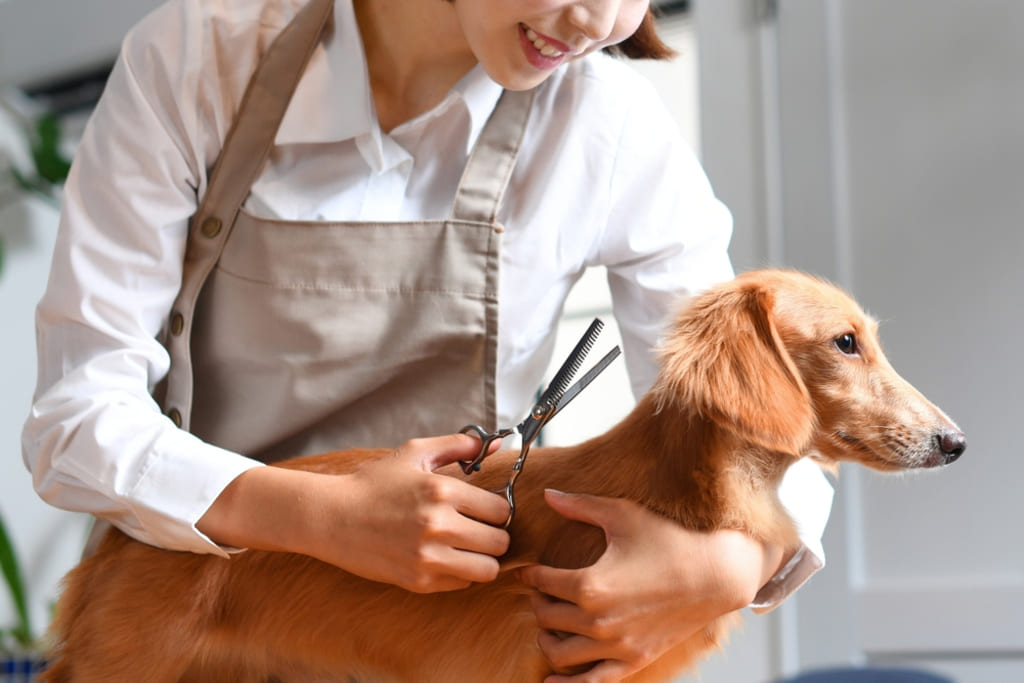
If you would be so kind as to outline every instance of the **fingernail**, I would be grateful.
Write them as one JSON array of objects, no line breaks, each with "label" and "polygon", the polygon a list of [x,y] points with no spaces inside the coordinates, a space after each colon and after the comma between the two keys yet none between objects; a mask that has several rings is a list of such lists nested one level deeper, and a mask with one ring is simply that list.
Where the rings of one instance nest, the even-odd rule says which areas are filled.
[{"label": "fingernail", "polygon": [[566,498],[571,496],[571,494],[556,489],[550,488],[545,488],[545,492],[558,497]]}]

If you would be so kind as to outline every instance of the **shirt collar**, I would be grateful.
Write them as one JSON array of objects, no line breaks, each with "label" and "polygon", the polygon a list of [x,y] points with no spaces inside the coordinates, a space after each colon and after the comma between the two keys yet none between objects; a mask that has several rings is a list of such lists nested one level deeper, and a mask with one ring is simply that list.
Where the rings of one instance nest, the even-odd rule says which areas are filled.
[{"label": "shirt collar", "polygon": [[[315,50],[296,88],[277,133],[275,143],[279,145],[339,141],[367,136],[379,144],[380,135],[369,84],[366,60],[351,0],[335,0],[333,29]],[[462,78],[435,111],[439,111],[450,105],[450,98],[455,97],[462,101],[470,116],[470,128],[466,144],[467,153],[471,150],[480,132],[496,105],[502,91],[502,87],[489,78],[483,68],[477,65]]]},{"label": "shirt collar", "polygon": [[276,144],[288,144],[338,141],[357,137],[376,128],[365,57],[351,0],[335,0],[333,28],[316,48],[297,86],[275,137]]},{"label": "shirt collar", "polygon": [[457,83],[453,90],[461,95],[470,116],[470,129],[466,144],[466,154],[470,152],[487,120],[495,109],[503,89],[487,75],[483,68],[478,64]]}]

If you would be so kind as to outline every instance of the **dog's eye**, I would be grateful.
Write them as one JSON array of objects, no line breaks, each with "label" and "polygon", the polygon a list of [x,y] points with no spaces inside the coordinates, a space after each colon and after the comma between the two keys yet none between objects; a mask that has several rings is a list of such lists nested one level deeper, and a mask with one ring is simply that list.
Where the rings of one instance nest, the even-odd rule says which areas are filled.
[{"label": "dog's eye", "polygon": [[837,348],[843,353],[849,355],[854,355],[858,353],[859,349],[855,335],[851,333],[847,333],[835,339],[834,342]]}]

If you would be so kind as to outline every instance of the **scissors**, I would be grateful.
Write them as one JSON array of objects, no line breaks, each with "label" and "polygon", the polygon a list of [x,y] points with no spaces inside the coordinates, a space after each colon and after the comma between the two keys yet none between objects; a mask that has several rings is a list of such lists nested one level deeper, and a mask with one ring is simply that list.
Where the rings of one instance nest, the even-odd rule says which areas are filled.
[{"label": "scissors", "polygon": [[464,472],[469,474],[480,469],[483,460],[487,457],[492,443],[518,432],[522,437],[520,453],[513,467],[510,478],[503,491],[509,505],[509,514],[503,526],[506,530],[510,527],[515,513],[514,486],[521,472],[530,448],[544,426],[602,372],[621,352],[617,345],[573,385],[569,385],[605,324],[599,319],[595,318],[524,420],[514,428],[504,428],[491,432],[478,425],[466,425],[459,433],[474,434],[481,440],[481,447],[475,459],[459,462]]}]

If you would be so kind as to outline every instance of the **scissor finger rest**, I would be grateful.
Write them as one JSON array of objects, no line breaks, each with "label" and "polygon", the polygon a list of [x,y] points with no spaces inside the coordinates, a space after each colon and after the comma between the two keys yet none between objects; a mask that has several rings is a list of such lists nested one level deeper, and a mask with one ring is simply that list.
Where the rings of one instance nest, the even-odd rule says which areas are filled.
[{"label": "scissor finger rest", "polygon": [[481,443],[480,451],[473,460],[468,460],[459,461],[459,464],[465,474],[469,474],[480,470],[482,461],[486,458],[489,453],[491,445],[496,439],[502,439],[514,433],[514,429],[501,429],[496,432],[490,432],[479,425],[471,424],[462,428],[459,432],[465,434],[474,434],[480,439]]}]

